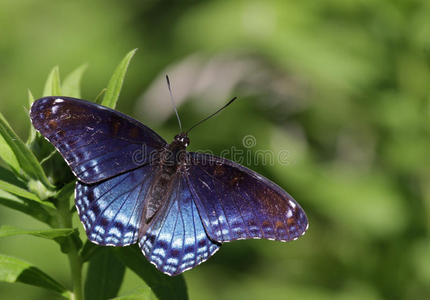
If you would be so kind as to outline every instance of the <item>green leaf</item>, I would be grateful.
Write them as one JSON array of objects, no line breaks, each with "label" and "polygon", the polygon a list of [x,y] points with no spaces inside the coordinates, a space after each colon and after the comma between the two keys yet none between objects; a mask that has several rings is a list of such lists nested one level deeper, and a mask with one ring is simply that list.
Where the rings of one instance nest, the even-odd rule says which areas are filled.
[{"label": "green leaf", "polygon": [[18,178],[14,173],[7,169],[1,166],[0,167],[0,180],[2,180],[21,188],[25,189],[26,187],[26,183],[25,183]]},{"label": "green leaf", "polygon": [[17,235],[30,235],[47,239],[53,240],[59,244],[63,253],[68,253],[70,246],[70,242],[75,242],[74,239],[79,239],[79,232],[77,229],[67,228],[61,228],[41,230],[27,230],[5,225],[5,226],[0,227],[0,237],[7,237]]},{"label": "green leaf", "polygon": [[[34,127],[30,123],[30,130],[29,135],[27,141],[27,145],[29,145],[33,142],[36,137],[37,132],[36,131]],[[32,105],[35,100],[30,89],[28,89],[28,98],[29,110],[30,110]]]},{"label": "green leaf", "polygon": [[104,95],[107,90],[105,87],[104,89],[102,89],[96,97],[94,101],[95,103],[100,104],[101,104],[102,100],[103,100],[102,96]]},{"label": "green leaf", "polygon": [[126,72],[129,64],[137,49],[134,49],[127,54],[117,67],[115,71],[108,84],[106,92],[101,103],[103,105],[111,108],[115,108],[118,99],[123,83]]},{"label": "green leaf", "polygon": [[[74,193],[75,181],[71,181],[60,189],[55,196],[56,200],[57,198],[57,203],[58,213],[62,215],[70,215],[71,213],[70,206],[69,208],[70,203],[69,201],[73,193]],[[63,239],[58,242],[61,244],[61,251],[64,253],[69,253],[73,249],[80,249],[83,243],[79,236],[79,232],[77,229],[71,236],[66,239]],[[71,221],[69,222],[65,222],[61,224],[61,227],[72,227]]]},{"label": "green leaf", "polygon": [[[33,153],[29,149],[15,133],[0,112],[0,134],[3,138],[4,142],[9,146],[19,164],[19,167],[25,172],[27,176],[40,181],[48,188],[54,188],[46,176],[42,168]],[[17,167],[11,165],[12,169],[13,168]],[[3,153],[0,153],[3,159]]]},{"label": "green leaf", "polygon": [[66,288],[42,271],[29,263],[19,259],[1,254],[0,255],[0,281],[6,282],[13,283],[19,282],[40,287],[54,291],[68,298],[70,296],[70,292],[66,290]]},{"label": "green leaf", "polygon": [[114,300],[157,300],[159,299],[153,292],[149,287],[141,287],[126,295],[113,298],[111,299]]},{"label": "green leaf", "polygon": [[51,71],[48,76],[43,92],[43,96],[61,96],[61,89],[60,78],[59,67],[55,66]]},{"label": "green leaf", "polygon": [[82,259],[83,262],[85,262],[89,260],[96,252],[102,248],[98,245],[95,244],[88,240],[87,240],[84,245],[81,251],[80,255]]},{"label": "green leaf", "polygon": [[38,230],[28,230],[6,225],[0,227],[0,237],[6,237],[18,235],[30,235],[47,239],[54,240],[63,237],[67,237],[74,233],[75,230],[71,228],[66,228]]},{"label": "green leaf", "polygon": [[135,245],[133,246],[115,248],[115,252],[125,265],[142,278],[145,282],[152,290],[159,300],[168,299],[188,299],[186,284],[182,275],[170,277],[162,273],[147,261],[138,247]]},{"label": "green leaf", "polygon": [[85,299],[91,299],[98,300],[109,299],[116,296],[119,290],[123,280],[125,271],[125,267],[123,264],[112,251],[112,247],[103,247],[92,257],[89,263],[85,285]]},{"label": "green leaf", "polygon": [[87,68],[87,64],[84,64],[76,69],[67,76],[65,78],[61,86],[61,91],[63,96],[67,96],[72,97],[79,98],[81,97],[81,93],[80,84],[83,74]]},{"label": "green leaf", "polygon": [[27,190],[25,184],[17,179],[11,172],[4,168],[0,167],[0,189],[13,194],[19,196],[41,203],[51,208],[55,208],[52,203],[46,202],[41,201],[39,197],[35,194]]},{"label": "green leaf", "polygon": [[70,198],[74,193],[76,183],[75,179],[74,181],[70,182],[62,187],[57,193],[55,196],[59,201],[66,201],[70,199]]},{"label": "green leaf", "polygon": [[14,172],[14,173],[18,175],[20,173],[20,169],[18,160],[11,148],[9,146],[5,139],[0,134],[0,157],[6,164],[10,166],[10,167]]},{"label": "green leaf", "polygon": [[15,185],[2,180],[0,180],[0,189],[1,189],[8,192],[13,194],[19,196],[35,201],[52,208],[56,208],[55,207],[52,203],[44,201],[42,201],[34,194],[26,190]]},{"label": "green leaf", "polygon": [[[25,199],[37,202],[40,205],[49,212],[53,214],[55,213],[55,207],[52,202],[44,201],[40,199],[45,199],[49,197],[54,195],[52,191],[47,190],[39,181],[30,180],[26,185],[15,177],[13,173],[4,168],[0,167],[0,190],[7,192]],[[43,194],[44,191],[46,193],[45,197],[42,197],[38,194]],[[32,187],[34,183],[35,187],[33,189]]]},{"label": "green leaf", "polygon": [[46,210],[42,204],[37,202],[20,197],[14,195],[6,192],[0,189],[0,205],[3,205],[12,209],[17,210],[30,216],[36,218],[36,219],[45,223],[51,225],[55,224],[55,218]]}]

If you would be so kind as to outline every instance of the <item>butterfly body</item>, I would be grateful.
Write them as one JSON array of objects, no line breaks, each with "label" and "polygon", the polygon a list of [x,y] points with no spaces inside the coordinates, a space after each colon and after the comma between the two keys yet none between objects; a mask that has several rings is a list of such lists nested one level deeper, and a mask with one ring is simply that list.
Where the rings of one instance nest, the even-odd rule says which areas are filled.
[{"label": "butterfly body", "polygon": [[150,185],[150,189],[145,197],[145,201],[146,205],[143,212],[145,222],[148,223],[149,221],[160,207],[163,204],[167,201],[166,197],[172,189],[177,181],[179,176],[183,175],[186,170],[186,148],[189,143],[188,137],[184,134],[178,134],[169,145],[157,153],[154,160],[151,160],[151,164],[156,165],[158,170],[156,175]]},{"label": "butterfly body", "polygon": [[145,257],[161,271],[170,275],[177,275],[205,261],[219,249],[222,243],[240,239],[259,238],[283,241],[294,240],[303,235],[308,226],[306,215],[298,203],[284,190],[266,178],[232,161],[211,155],[185,151],[190,142],[186,133],[178,134],[169,145],[151,129],[131,118],[114,110],[83,100],[65,97],[46,97],[38,100],[32,105],[30,115],[34,127],[57,148],[78,179],[75,194],[76,208],[89,240],[100,245],[123,246],[138,243]]}]

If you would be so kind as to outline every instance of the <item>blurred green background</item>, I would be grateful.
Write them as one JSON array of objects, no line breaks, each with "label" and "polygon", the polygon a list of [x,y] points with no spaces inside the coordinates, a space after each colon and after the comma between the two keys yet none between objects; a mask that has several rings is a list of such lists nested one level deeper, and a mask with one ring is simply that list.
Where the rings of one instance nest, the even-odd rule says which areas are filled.
[{"label": "blurred green background", "polygon": [[[228,243],[210,260],[185,274],[191,299],[422,299],[430,296],[430,184],[430,1],[410,0],[246,1],[121,1],[105,0],[89,1],[1,0],[0,5],[0,109],[21,137],[25,138],[29,127],[27,89],[31,89],[36,98],[40,97],[47,74],[54,65],[59,65],[63,76],[83,63],[89,63],[83,82],[83,98],[92,100],[104,88],[117,63],[131,49],[140,48],[131,64],[117,108],[153,128],[169,141],[178,131],[164,79],[166,72],[170,75],[182,120],[186,127],[214,110],[234,95],[241,99],[220,115],[197,128],[191,133],[191,150],[211,150],[218,154],[234,147],[255,153],[260,150],[288,151],[288,162],[264,165],[246,161],[242,163],[276,182],[294,196],[307,213],[311,225],[307,234],[295,242],[285,243],[257,240]],[[67,285],[69,274],[66,258],[57,254],[59,247],[50,241],[31,237],[14,237],[0,240],[0,252],[28,260]],[[35,287],[0,283],[0,299],[52,299],[53,295]],[[44,225],[14,211],[0,207],[0,225],[8,224],[26,228],[43,228]],[[138,288],[141,281],[128,271],[122,293]],[[242,140],[245,135],[253,135],[258,143],[250,149],[243,148]]]}]

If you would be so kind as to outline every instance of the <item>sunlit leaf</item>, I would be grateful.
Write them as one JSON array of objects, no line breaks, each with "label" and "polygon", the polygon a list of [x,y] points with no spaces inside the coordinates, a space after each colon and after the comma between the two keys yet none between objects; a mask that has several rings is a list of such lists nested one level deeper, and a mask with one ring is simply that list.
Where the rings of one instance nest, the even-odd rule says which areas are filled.
[{"label": "sunlit leaf", "polygon": [[111,108],[115,108],[123,83],[127,70],[129,64],[137,49],[134,49],[127,54],[117,67],[108,84],[106,92],[101,103],[103,105]]},{"label": "sunlit leaf", "polygon": [[55,224],[56,222],[55,218],[46,210],[44,205],[40,203],[20,197],[14,195],[7,192],[3,190],[0,190],[0,205],[2,205],[21,212],[26,214],[38,220],[51,225]]},{"label": "sunlit leaf", "polygon": [[[27,145],[29,145],[33,142],[36,137],[36,133],[37,135],[35,128],[34,128],[31,123],[30,126],[29,135],[27,141]],[[33,95],[30,89],[28,91],[28,105],[29,111],[32,105],[35,100]]]},{"label": "sunlit leaf", "polygon": [[18,160],[11,148],[2,136],[1,134],[0,137],[0,158],[13,170],[15,174],[19,174],[20,173],[20,169]]},{"label": "sunlit leaf", "polygon": [[2,180],[0,180],[0,189],[1,189],[8,192],[13,194],[19,196],[41,203],[52,208],[55,208],[53,204],[49,202],[43,201],[42,201],[34,194],[26,190],[15,185],[9,183]]},{"label": "sunlit leaf", "polygon": [[22,229],[12,226],[5,225],[0,227],[0,237],[6,237],[18,235],[30,235],[43,238],[48,239],[54,240],[61,237],[66,237],[71,235],[75,230],[71,228],[58,228],[52,229],[36,230],[32,230]]},{"label": "sunlit leaf", "polygon": [[107,89],[105,88],[103,89],[102,89],[96,97],[94,101],[95,103],[100,104],[101,104],[102,100],[103,100],[102,96],[105,94]]},{"label": "sunlit leaf", "polygon": [[66,297],[68,297],[70,293],[63,286],[48,275],[36,267],[25,261],[12,257],[0,254],[0,281],[11,283],[14,283],[18,282],[36,286],[51,290],[61,294]]},{"label": "sunlit leaf", "polygon": [[[4,159],[9,159],[10,151],[14,154],[15,157],[19,164],[19,166],[25,173],[28,177],[41,181],[46,187],[53,188],[52,184],[48,180],[42,168],[34,155],[21,140],[15,133],[1,113],[0,114],[0,135],[2,136],[5,143],[2,150],[5,150],[4,146],[8,145],[10,150],[6,152],[0,152],[0,156]],[[11,165],[12,168],[15,168],[16,166]]]},{"label": "sunlit leaf", "polygon": [[80,84],[82,77],[84,73],[87,68],[87,64],[84,64],[76,69],[67,76],[65,78],[62,83],[61,88],[62,95],[65,96],[79,98],[81,97],[81,91]]},{"label": "sunlit leaf", "polygon": [[61,92],[60,75],[58,66],[55,66],[51,71],[48,76],[43,92],[43,96],[58,96],[62,95]]}]

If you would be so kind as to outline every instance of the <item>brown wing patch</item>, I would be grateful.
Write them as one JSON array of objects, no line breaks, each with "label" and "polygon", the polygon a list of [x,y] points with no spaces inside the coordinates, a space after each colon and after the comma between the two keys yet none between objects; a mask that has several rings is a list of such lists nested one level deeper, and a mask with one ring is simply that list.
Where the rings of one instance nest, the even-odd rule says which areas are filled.
[{"label": "brown wing patch", "polygon": [[214,176],[215,176],[219,177],[224,175],[225,174],[225,170],[223,166],[224,165],[218,164],[217,164],[214,169],[214,173],[213,171]]},{"label": "brown wing patch", "polygon": [[111,125],[112,125],[112,134],[115,136],[117,136],[120,128],[121,126],[121,122],[118,120],[114,120]]},{"label": "brown wing patch", "polygon": [[57,126],[57,121],[54,119],[52,119],[48,121],[48,125],[51,129],[55,129]]},{"label": "brown wing patch", "polygon": [[129,131],[128,133],[130,138],[137,139],[139,136],[139,131],[137,127],[132,127]]},{"label": "brown wing patch", "polygon": [[286,200],[273,190],[269,188],[256,188],[256,195],[260,202],[263,208],[271,217],[275,217],[280,215],[284,215],[288,209],[287,205]]}]

